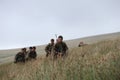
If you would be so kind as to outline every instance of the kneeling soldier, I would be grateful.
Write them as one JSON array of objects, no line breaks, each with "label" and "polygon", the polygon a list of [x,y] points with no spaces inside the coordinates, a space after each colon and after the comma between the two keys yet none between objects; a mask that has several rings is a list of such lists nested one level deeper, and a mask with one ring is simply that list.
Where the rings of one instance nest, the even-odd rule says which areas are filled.
[{"label": "kneeling soldier", "polygon": [[24,62],[25,64],[25,58],[26,48],[24,48],[20,50],[22,51],[20,52],[19,52],[16,54],[14,63],[20,62]]},{"label": "kneeling soldier", "polygon": [[30,53],[28,55],[30,59],[36,59],[37,56],[36,47],[34,47],[33,47],[31,52],[30,50]]}]

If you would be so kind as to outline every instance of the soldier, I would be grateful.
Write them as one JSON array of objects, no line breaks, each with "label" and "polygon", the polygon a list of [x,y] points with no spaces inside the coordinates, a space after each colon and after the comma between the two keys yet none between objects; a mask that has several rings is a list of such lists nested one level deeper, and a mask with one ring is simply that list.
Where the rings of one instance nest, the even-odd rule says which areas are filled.
[{"label": "soldier", "polygon": [[81,43],[77,46],[80,47],[88,45],[88,44],[83,43],[85,42],[79,42]]},{"label": "soldier", "polygon": [[29,56],[30,59],[36,59],[37,56],[36,47],[32,47],[32,51],[30,51]]},{"label": "soldier", "polygon": [[80,44],[77,46],[80,47]]},{"label": "soldier", "polygon": [[26,48],[22,48],[21,51],[22,52],[19,52],[16,54],[14,63],[20,62],[24,62],[25,64],[25,58]]},{"label": "soldier", "polygon": [[84,44],[85,43],[81,42],[80,43],[78,46],[78,47],[82,47]]},{"label": "soldier", "polygon": [[46,57],[47,57],[52,54],[54,46],[54,39],[51,39],[51,43],[50,43],[45,47]]},{"label": "soldier", "polygon": [[26,60],[29,60],[29,53],[31,53],[33,48],[34,47],[29,47],[29,51],[28,49],[26,56]]},{"label": "soldier", "polygon": [[54,54],[54,58],[57,58],[57,56],[61,57],[66,56],[67,53],[66,53],[68,49],[68,48],[65,42],[63,42],[63,37],[61,36],[59,36],[56,44],[55,45],[55,49],[54,47],[55,53]]}]

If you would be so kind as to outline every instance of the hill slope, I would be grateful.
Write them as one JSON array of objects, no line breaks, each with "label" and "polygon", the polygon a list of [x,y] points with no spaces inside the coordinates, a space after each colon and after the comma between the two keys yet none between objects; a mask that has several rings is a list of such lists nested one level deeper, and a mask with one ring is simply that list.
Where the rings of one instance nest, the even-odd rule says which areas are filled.
[{"label": "hill slope", "polygon": [[65,59],[59,59],[55,61],[50,60],[50,58],[47,59],[43,57],[45,56],[40,56],[37,60],[33,61],[30,61],[25,64],[15,64],[11,63],[2,65],[0,67],[0,80],[120,80],[120,59],[120,39],[112,40],[103,41],[93,44],[88,45],[84,47],[78,48],[72,48],[70,49],[68,57]]},{"label": "hill slope", "polygon": [[[118,38],[120,38],[120,32],[116,33],[106,34],[93,36],[82,38],[71,40],[65,41],[69,47],[69,48],[73,48],[78,46],[79,42],[82,41],[88,44],[90,44],[98,42],[104,40],[110,40]],[[15,54],[19,51],[21,50],[19,49],[14,49],[12,50],[0,50],[0,64],[13,61],[14,59]],[[37,51],[39,55],[41,54],[45,54],[44,50],[45,46],[44,44],[43,46],[39,46],[37,47]]]},{"label": "hill slope", "polygon": [[120,38],[120,32],[116,32],[118,33],[112,33],[99,35],[91,36],[77,39],[70,40],[66,41],[70,48],[71,47],[74,48],[72,47],[77,47],[81,40],[82,41],[85,43],[90,44],[96,43],[100,41],[107,40],[113,40],[119,38]]}]

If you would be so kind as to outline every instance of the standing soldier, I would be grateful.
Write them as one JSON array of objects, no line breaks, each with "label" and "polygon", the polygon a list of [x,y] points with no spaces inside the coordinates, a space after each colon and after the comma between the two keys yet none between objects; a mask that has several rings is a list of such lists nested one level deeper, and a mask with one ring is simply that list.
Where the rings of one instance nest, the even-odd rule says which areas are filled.
[{"label": "standing soldier", "polygon": [[61,36],[59,36],[57,40],[57,44],[56,42],[55,46],[54,51],[55,49],[54,58],[57,58],[57,56],[61,57],[66,56],[68,48],[68,47],[64,41],[63,43],[63,37]]},{"label": "standing soldier", "polygon": [[52,55],[54,47],[54,39],[51,39],[51,43],[50,43],[45,47],[46,57],[49,57],[47,56]]}]

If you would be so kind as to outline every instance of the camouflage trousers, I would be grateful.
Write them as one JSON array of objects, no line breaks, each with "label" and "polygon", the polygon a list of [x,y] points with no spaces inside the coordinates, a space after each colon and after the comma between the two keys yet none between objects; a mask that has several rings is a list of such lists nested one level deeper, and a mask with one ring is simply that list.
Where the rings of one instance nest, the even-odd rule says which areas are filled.
[{"label": "camouflage trousers", "polygon": [[46,53],[46,57],[51,56],[52,52],[51,51],[47,51]]},{"label": "camouflage trousers", "polygon": [[61,58],[65,58],[67,56],[67,52],[55,52],[54,55],[54,59]]}]

